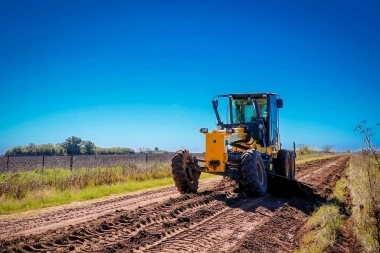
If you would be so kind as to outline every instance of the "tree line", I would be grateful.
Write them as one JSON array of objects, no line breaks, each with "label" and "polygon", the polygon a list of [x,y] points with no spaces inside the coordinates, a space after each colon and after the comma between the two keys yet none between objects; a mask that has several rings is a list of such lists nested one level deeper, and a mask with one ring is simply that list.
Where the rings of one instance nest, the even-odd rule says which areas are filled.
[{"label": "tree line", "polygon": [[[326,145],[324,146],[320,149],[316,147],[313,147],[309,145],[303,144],[299,144],[296,150],[296,151],[298,155],[307,155],[312,154],[319,151],[325,153],[334,153],[335,151],[334,146],[332,145]],[[350,153],[349,149],[348,151],[345,151],[349,153]]]},{"label": "tree line", "polygon": [[111,154],[133,154],[136,152],[130,148],[119,147],[105,148],[97,147],[94,143],[90,141],[84,140],[78,137],[73,136],[68,138],[63,142],[55,145],[50,143],[38,145],[31,143],[26,146],[17,146],[10,149],[6,151],[5,155],[45,155],[49,156],[60,155],[91,155],[100,154],[104,155]]}]

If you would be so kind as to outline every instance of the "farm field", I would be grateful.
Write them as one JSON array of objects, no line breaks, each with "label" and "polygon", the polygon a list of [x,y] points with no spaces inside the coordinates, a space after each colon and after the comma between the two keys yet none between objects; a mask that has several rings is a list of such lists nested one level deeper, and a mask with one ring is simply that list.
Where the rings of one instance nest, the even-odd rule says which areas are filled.
[{"label": "farm field", "polygon": [[[293,252],[301,242],[304,225],[317,206],[328,201],[332,197],[334,185],[344,174],[351,155],[344,155],[318,159],[297,164],[297,178],[303,185],[304,195],[296,197],[282,196],[275,192],[270,192],[262,197],[248,197],[236,191],[236,183],[217,177],[201,181],[198,193],[194,194],[180,195],[174,186],[145,191],[88,201],[8,215],[0,215],[0,252],[162,252]],[[356,249],[355,243],[347,239],[342,250]]]},{"label": "farm field", "polygon": [[[170,162],[171,158],[171,154],[162,153],[164,154],[135,154],[113,155],[76,155],[72,156],[68,155],[62,156],[8,156],[0,157],[0,172],[13,172],[33,170],[37,168],[53,168],[68,169],[91,168],[95,168],[104,167],[102,168],[112,167],[134,163],[159,163]],[[201,154],[193,154],[196,156],[201,156]]]}]

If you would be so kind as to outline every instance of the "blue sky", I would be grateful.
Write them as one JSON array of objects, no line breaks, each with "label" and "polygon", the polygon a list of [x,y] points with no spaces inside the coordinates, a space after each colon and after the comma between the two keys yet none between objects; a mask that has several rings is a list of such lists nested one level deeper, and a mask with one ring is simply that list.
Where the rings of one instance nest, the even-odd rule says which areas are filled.
[{"label": "blue sky", "polygon": [[198,132],[200,127],[215,128],[215,118],[211,105],[212,96],[219,94],[254,92],[276,92],[284,99],[284,107],[281,112],[281,136],[284,147],[290,148],[293,142],[319,147],[332,144],[339,151],[361,149],[362,143],[361,136],[352,130],[364,119],[376,134],[373,142],[380,147],[380,118],[379,107],[380,73],[380,1],[374,1],[202,1],[121,1],[42,1],[1,1],[0,10],[0,154],[17,145],[52,143],[56,144],[73,135],[92,142],[101,147],[158,148],[173,151],[184,147],[196,153],[204,151],[204,136]]}]

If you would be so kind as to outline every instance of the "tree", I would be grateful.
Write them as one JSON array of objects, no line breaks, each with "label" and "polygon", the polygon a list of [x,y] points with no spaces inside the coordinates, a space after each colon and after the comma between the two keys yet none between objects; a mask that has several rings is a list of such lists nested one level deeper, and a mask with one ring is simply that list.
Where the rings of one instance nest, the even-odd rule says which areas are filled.
[{"label": "tree", "polygon": [[53,155],[55,154],[55,150],[56,148],[53,144],[49,143],[45,144],[44,144],[37,146],[37,154],[40,155],[49,155],[47,156]]},{"label": "tree", "polygon": [[88,155],[92,155],[95,154],[95,144],[93,142],[89,141],[83,141],[82,144],[82,154]]},{"label": "tree", "polygon": [[159,151],[159,148],[157,147],[154,148],[155,151]]},{"label": "tree", "polygon": [[139,153],[150,153],[153,151],[149,148],[141,147],[139,149],[138,147]]},{"label": "tree", "polygon": [[[96,147],[94,143],[90,141],[83,140],[78,137],[73,136],[66,139],[63,143],[59,143],[55,145],[50,143],[38,145],[31,143],[26,146],[16,146],[7,151],[6,151],[5,155],[55,155],[62,155],[66,154],[71,155],[78,155],[82,154],[86,155],[103,154],[133,154],[136,152],[130,148],[120,147],[104,148]],[[141,148],[141,151],[148,152],[152,152],[152,150],[148,148]]]},{"label": "tree", "polygon": [[30,155],[36,155],[37,153],[37,148],[36,144],[32,143],[28,143],[30,144],[26,147],[28,151],[29,156]]},{"label": "tree", "polygon": [[324,145],[326,146],[322,147],[322,152],[329,153],[333,153],[334,151],[334,146],[332,145]]},{"label": "tree", "polygon": [[81,150],[82,142],[81,138],[73,136],[68,138],[61,144],[61,145],[65,152],[69,155],[77,155],[81,154]]}]

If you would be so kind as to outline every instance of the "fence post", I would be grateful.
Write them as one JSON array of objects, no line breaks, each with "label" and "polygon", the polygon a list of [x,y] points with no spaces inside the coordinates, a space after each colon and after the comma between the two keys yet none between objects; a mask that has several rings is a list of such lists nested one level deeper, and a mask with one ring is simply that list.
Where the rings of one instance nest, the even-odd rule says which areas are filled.
[{"label": "fence post", "polygon": [[70,167],[70,171],[72,171],[73,163],[73,154],[71,154]]},{"label": "fence post", "polygon": [[42,161],[42,173],[44,169],[45,156],[44,154],[42,157],[43,158]]},{"label": "fence post", "polygon": [[7,156],[7,170],[9,170],[9,153]]}]

